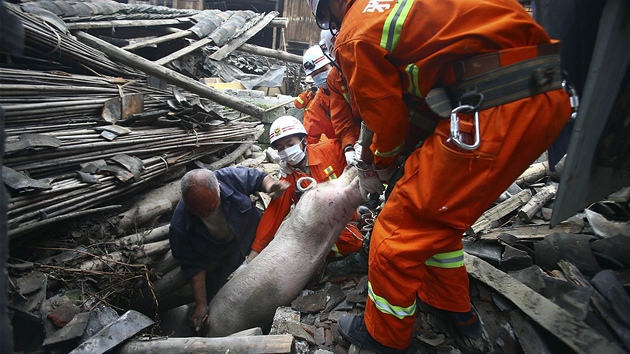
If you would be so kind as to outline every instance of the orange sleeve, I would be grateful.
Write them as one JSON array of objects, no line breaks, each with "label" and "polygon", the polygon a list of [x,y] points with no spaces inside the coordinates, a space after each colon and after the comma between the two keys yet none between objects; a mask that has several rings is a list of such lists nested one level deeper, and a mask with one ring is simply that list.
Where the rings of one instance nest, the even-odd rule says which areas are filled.
[{"label": "orange sleeve", "polygon": [[337,137],[340,139],[342,149],[349,145],[353,146],[358,139],[360,130],[360,116],[354,114],[350,101],[347,85],[338,69],[334,67],[329,74],[327,78],[327,83],[330,94],[330,109],[331,121]]},{"label": "orange sleeve", "polygon": [[306,90],[301,93],[294,100],[294,106],[299,109],[304,109],[312,98],[310,94],[311,92],[310,90]]},{"label": "orange sleeve", "polygon": [[290,178],[282,178],[280,179],[285,180],[291,184],[280,198],[271,201],[267,208],[264,212],[257,229],[255,238],[252,244],[251,249],[259,253],[270,243],[282,222],[289,213],[293,202],[297,200],[295,180],[293,176],[287,176]]},{"label": "orange sleeve", "polygon": [[312,103],[305,109],[303,124],[308,135],[307,140],[309,144],[314,144],[320,141],[323,134],[329,139],[335,138],[334,129],[330,117],[329,97],[324,91],[324,90],[320,88],[313,99]]},{"label": "orange sleeve", "polygon": [[[369,129],[374,132],[371,149],[374,154],[374,162],[379,167],[387,167],[394,162],[404,143],[409,122],[409,110],[403,99],[398,69],[385,57],[389,54],[377,44],[356,40],[352,40],[335,49],[336,55],[349,85],[352,89],[352,95],[358,107],[361,117]],[[362,64],[354,66],[354,62]]]}]

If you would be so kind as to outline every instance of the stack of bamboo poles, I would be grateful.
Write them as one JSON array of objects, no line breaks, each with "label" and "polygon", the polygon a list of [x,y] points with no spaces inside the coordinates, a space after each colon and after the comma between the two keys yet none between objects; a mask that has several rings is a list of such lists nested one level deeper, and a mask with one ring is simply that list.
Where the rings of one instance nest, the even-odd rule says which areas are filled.
[{"label": "stack of bamboo poles", "polygon": [[[19,151],[3,157],[5,166],[34,178],[50,181],[51,189],[38,192],[13,193],[8,212],[10,240],[65,219],[102,211],[102,207],[112,209],[111,204],[177,167],[209,155],[231,150],[233,146],[254,141],[257,122],[247,122],[236,119],[213,126],[205,125],[200,121],[198,129],[188,129],[182,126],[157,127],[153,126],[131,126],[128,133],[111,140],[102,138],[99,127],[112,124],[100,117],[104,102],[128,93],[139,93],[143,95],[144,112],[156,112],[163,115],[169,114],[167,100],[174,100],[171,91],[147,87],[144,80],[124,80],[119,78],[72,75],[5,69],[0,69],[0,103],[6,111],[5,124],[8,144],[18,141],[23,133],[42,134],[56,139],[61,144],[55,148]],[[95,174],[95,181],[85,183],[76,172],[85,164],[99,160],[111,163],[110,159],[121,153],[139,159],[143,168],[139,178],[123,183],[114,176]],[[201,101],[198,97],[189,94],[177,96],[178,100]],[[203,104],[212,108],[213,103],[205,99]]]},{"label": "stack of bamboo poles", "polygon": [[102,52],[80,42],[73,37],[45,21],[40,18],[24,12],[17,6],[5,2],[5,6],[20,19],[24,27],[25,33],[25,55],[27,56],[57,61],[70,67],[74,70],[82,69],[89,71],[108,75],[128,77],[142,77],[144,74],[127,66],[114,62]]}]

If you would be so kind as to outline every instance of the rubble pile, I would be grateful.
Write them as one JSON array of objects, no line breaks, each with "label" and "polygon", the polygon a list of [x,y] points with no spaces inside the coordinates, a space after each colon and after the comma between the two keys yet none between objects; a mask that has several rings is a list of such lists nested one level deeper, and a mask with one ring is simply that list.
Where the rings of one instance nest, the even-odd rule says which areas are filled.
[{"label": "rubble pile", "polygon": [[[337,332],[337,321],[344,313],[362,313],[367,299],[367,276],[362,273],[333,278],[325,272],[325,266],[292,303],[278,309],[271,329],[254,329],[234,336],[253,335],[257,339],[199,338],[187,320],[191,307],[185,280],[178,276],[179,268],[168,250],[167,234],[170,210],[163,208],[143,224],[138,223],[134,227],[148,230],[131,236],[113,237],[111,231],[103,233],[103,225],[111,221],[74,224],[65,231],[75,238],[69,239],[57,236],[58,247],[38,245],[24,246],[31,256],[29,262],[16,262],[20,250],[15,253],[10,269],[14,285],[12,303],[19,325],[43,329],[40,334],[44,348],[69,350],[88,340],[85,330],[77,330],[107,311],[109,323],[130,311],[139,311],[157,324],[121,337],[116,350],[122,354],[136,350],[158,350],[194,344],[201,351],[227,347],[253,353],[255,348],[284,348],[276,352],[307,353],[345,353],[353,351]],[[472,302],[481,315],[496,353],[592,352],[596,349],[623,353],[629,349],[628,332],[630,261],[629,257],[627,190],[591,206],[583,212],[550,230],[548,208],[554,201],[543,192],[554,183],[544,162],[532,165],[463,238],[467,268],[470,273]],[[431,322],[419,312],[412,344],[413,353],[458,353],[460,348],[457,338]],[[265,152],[254,144],[245,154],[235,159],[234,163],[255,167],[273,174],[277,173],[277,166],[269,162]],[[177,200],[176,182],[155,191],[155,195],[170,195],[171,203]],[[363,215],[361,232],[369,232],[372,218],[378,216],[378,210]],[[547,199],[529,217],[523,214],[537,197]],[[81,323],[66,337],[64,327],[72,321]],[[260,194],[257,205],[263,210],[269,197]],[[153,197],[147,194],[137,204],[148,203]],[[57,312],[66,314],[65,320],[58,320]]]}]

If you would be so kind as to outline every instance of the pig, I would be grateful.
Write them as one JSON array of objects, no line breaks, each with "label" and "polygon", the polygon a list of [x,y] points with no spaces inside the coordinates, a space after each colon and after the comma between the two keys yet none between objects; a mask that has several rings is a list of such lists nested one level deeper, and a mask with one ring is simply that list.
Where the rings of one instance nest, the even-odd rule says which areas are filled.
[{"label": "pig", "polygon": [[281,225],[270,244],[241,271],[223,286],[209,304],[209,324],[205,335],[211,337],[226,336],[248,328],[259,327],[266,331],[271,325],[276,309],[281,306],[287,305],[298,296],[311,278],[315,276],[324,263],[327,255],[362,201],[358,185],[357,171],[355,167],[349,165],[338,179],[321,183],[304,193],[290,215]]}]

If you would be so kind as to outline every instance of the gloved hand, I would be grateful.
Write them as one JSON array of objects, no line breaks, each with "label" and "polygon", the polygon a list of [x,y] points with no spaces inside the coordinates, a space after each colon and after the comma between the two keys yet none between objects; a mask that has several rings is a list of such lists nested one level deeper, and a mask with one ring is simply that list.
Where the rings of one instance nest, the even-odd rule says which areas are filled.
[{"label": "gloved hand", "polygon": [[390,166],[382,169],[377,168],[373,168],[381,181],[387,183],[391,178],[395,172],[396,170],[396,165],[394,164]]},{"label": "gloved hand", "polygon": [[280,167],[280,172],[279,170],[280,177],[286,177],[291,174],[292,174],[292,170],[290,166],[284,160],[280,160],[278,163]]},{"label": "gloved hand", "polygon": [[229,275],[227,279],[228,281],[232,279],[232,278],[246,267],[249,263],[248,259],[246,257],[243,263],[234,271]]},{"label": "gloved hand", "polygon": [[369,201],[369,194],[372,193],[382,194],[385,188],[384,187],[372,165],[367,165],[364,163],[358,163],[357,167],[358,171],[359,184],[360,190],[361,195],[364,201]]},{"label": "gloved hand", "polygon": [[361,158],[362,149],[362,145],[358,142],[357,141],[354,145],[354,149],[356,156],[356,160],[360,160]]},{"label": "gloved hand", "polygon": [[287,181],[283,180],[279,180],[272,184],[268,193],[272,200],[280,197],[290,185]]},{"label": "gloved hand", "polygon": [[356,162],[357,158],[356,151],[352,149],[349,149],[344,152],[344,154],[346,159],[347,165],[354,165]]}]

